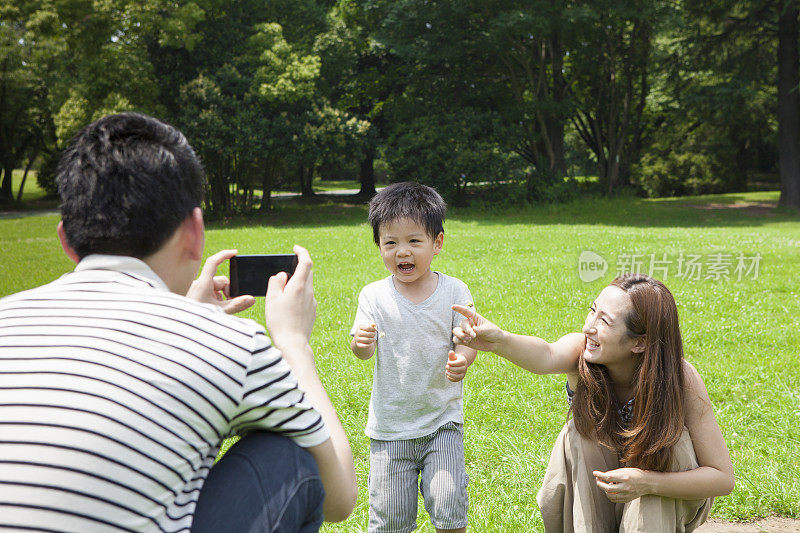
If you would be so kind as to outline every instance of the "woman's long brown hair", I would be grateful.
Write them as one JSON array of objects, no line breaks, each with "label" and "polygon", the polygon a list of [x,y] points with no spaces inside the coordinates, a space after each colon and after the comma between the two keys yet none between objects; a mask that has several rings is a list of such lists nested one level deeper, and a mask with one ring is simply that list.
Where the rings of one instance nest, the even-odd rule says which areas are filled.
[{"label": "woman's long brown hair", "polygon": [[645,336],[645,351],[641,354],[631,356],[639,358],[634,387],[634,404],[632,418],[628,428],[624,428],[618,413],[619,405],[614,395],[612,382],[605,366],[587,362],[580,356],[578,365],[579,377],[572,404],[572,412],[576,428],[581,435],[619,452],[622,465],[663,472],[670,468],[673,447],[679,440],[685,424],[684,401],[683,350],[676,305],[673,296],[663,283],[646,275],[626,274],[615,279],[611,284],[627,293],[632,301],[632,310],[625,321],[629,337]]}]

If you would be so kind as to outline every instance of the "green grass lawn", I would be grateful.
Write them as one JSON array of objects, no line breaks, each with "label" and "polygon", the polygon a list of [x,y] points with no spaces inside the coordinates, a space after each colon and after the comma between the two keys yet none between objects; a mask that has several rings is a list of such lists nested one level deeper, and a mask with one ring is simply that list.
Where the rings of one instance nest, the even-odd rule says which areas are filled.
[{"label": "green grass lawn", "polygon": [[[800,216],[737,204],[776,202],[778,193],[764,192],[661,200],[623,199],[586,199],[563,205],[521,208],[505,212],[452,209],[446,223],[444,248],[433,267],[467,282],[480,312],[506,329],[550,339],[581,328],[590,302],[621,268],[637,260],[647,273],[652,253],[662,269],[655,273],[670,287],[678,302],[687,357],[704,377],[735,466],[737,485],[732,495],[716,499],[712,514],[723,519],[742,519],[776,514],[800,518],[800,363]],[[360,287],[386,275],[365,220],[364,206],[283,202],[272,215],[247,221],[239,219],[209,225],[207,251],[236,246],[242,254],[287,252],[295,242],[308,247],[314,259],[318,317],[312,342],[322,377],[350,437],[356,460],[360,492],[356,510],[349,520],[325,531],[366,531],[367,509],[368,440],[364,435],[373,364],[356,359],[349,351],[349,333]],[[480,354],[465,380],[467,470],[470,476],[470,528],[474,531],[542,531],[535,499],[552,445],[567,415],[562,376],[534,376],[491,354]],[[71,264],[61,253],[55,234],[57,215],[0,219],[0,296],[38,285],[69,271]],[[578,276],[578,257],[588,249],[605,259],[609,270],[597,280],[585,283]],[[692,256],[701,269],[698,280],[677,269],[681,256],[684,270]],[[263,323],[264,310],[259,305],[243,314]],[[420,506],[420,530],[434,531]],[[735,270],[738,263],[752,267],[758,256],[758,273]]]}]

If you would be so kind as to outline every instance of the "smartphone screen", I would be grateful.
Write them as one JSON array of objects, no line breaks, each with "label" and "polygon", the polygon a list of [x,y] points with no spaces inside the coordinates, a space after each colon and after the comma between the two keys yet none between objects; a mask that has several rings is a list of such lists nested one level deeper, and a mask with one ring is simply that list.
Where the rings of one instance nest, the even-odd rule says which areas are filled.
[{"label": "smartphone screen", "polygon": [[262,254],[258,255],[237,255],[230,259],[230,296],[235,297],[241,295],[265,296],[269,278],[280,272],[287,272],[290,278],[296,268],[298,262],[296,254]]}]

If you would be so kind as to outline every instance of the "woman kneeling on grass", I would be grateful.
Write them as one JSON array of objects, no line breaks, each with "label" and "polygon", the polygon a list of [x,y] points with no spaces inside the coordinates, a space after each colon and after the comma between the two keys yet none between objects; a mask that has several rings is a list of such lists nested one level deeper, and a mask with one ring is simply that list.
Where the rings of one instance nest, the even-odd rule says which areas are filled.
[{"label": "woman kneeling on grass", "polygon": [[540,374],[565,373],[572,416],[555,443],[537,500],[547,531],[604,531],[690,532],[704,522],[715,496],[730,494],[735,485],[732,464],[705,387],[695,368],[684,359],[675,300],[664,284],[646,275],[629,274],[616,278],[593,302],[581,333],[569,334],[550,344],[539,338],[508,333],[467,307],[452,306],[467,318],[454,331],[454,341],[484,351],[491,351],[528,370]]}]

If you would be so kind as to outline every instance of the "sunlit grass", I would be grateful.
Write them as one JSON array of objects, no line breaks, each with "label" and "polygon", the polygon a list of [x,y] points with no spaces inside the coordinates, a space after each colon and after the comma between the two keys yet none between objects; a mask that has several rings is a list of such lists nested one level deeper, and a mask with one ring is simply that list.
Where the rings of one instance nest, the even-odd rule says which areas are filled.
[{"label": "sunlit grass", "polygon": [[[666,282],[678,302],[687,357],[703,375],[735,464],[737,487],[731,496],[716,499],[713,516],[740,519],[777,514],[800,518],[800,428],[800,335],[800,217],[786,212],[755,213],[744,209],[702,209],[694,205],[776,202],[776,192],[756,193],[659,200],[593,199],[552,206],[520,208],[504,212],[452,209],[445,225],[445,244],[433,267],[467,282],[480,312],[509,330],[552,339],[581,327],[589,303],[614,276],[624,257],[653,255],[668,260]],[[326,527],[326,531],[366,531],[367,515],[368,440],[364,434],[374,362],[361,362],[350,353],[348,332],[354,316],[358,291],[363,285],[387,275],[372,240],[364,206],[281,202],[271,215],[251,220],[235,219],[209,225],[207,251],[236,246],[242,254],[287,252],[295,242],[308,247],[314,259],[318,317],[312,341],[321,375],[352,441],[361,491],[355,513],[346,523]],[[470,529],[474,531],[542,531],[535,500],[551,447],[567,415],[562,376],[533,376],[491,354],[481,354],[466,376],[466,459],[470,480]],[[71,268],[55,238],[56,215],[0,220],[0,296],[50,281]],[[706,266],[719,253],[747,257],[761,256],[759,275],[725,279],[683,279],[676,276],[679,256],[699,255]],[[586,284],[578,278],[578,256],[589,249],[607,260],[609,270],[598,280]],[[243,315],[263,323],[262,301]],[[433,532],[420,505],[419,529]]]}]

